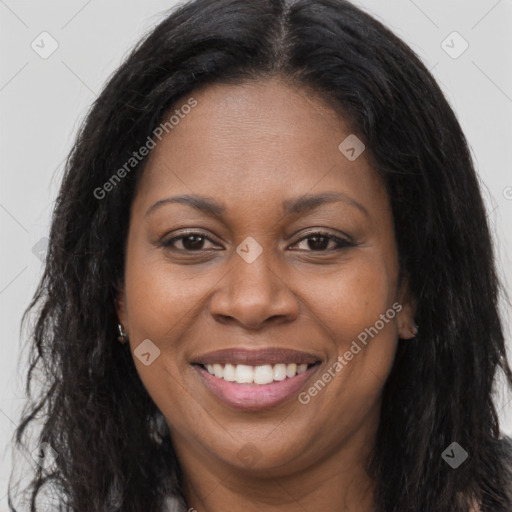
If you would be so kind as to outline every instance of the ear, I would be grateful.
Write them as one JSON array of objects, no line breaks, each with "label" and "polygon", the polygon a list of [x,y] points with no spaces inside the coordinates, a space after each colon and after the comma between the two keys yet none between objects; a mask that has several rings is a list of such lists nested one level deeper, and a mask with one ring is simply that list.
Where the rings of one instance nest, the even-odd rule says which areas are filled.
[{"label": "ear", "polygon": [[417,332],[415,326],[415,316],[417,308],[417,303],[416,298],[412,296],[409,287],[409,278],[403,278],[398,295],[398,301],[402,308],[397,314],[398,332],[399,339],[411,339],[415,337]]}]

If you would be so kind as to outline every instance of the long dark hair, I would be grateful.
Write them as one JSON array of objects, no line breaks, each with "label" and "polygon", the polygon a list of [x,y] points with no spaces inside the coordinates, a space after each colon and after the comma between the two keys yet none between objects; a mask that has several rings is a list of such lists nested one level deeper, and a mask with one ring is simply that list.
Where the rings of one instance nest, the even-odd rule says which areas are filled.
[{"label": "long dark hair", "polygon": [[[111,78],[90,110],[70,154],[53,215],[44,274],[22,321],[38,307],[31,338],[27,391],[31,396],[15,434],[16,446],[32,447],[24,438],[39,417],[44,419],[36,440],[51,446],[58,456],[50,469],[38,468],[28,488],[33,510],[37,493],[52,485],[60,495],[61,509],[76,511],[158,511],[165,493],[180,492],[180,468],[165,421],[138,377],[129,349],[117,342],[115,297],[124,274],[124,254],[130,207],[146,158],[110,186],[104,197],[94,191],[109,181],[178,103],[206,84],[280,77],[294,85],[313,88],[352,123],[352,130],[365,143],[376,170],[383,175],[392,205],[400,267],[417,302],[416,320],[421,329],[414,340],[400,341],[393,368],[384,388],[381,421],[368,472],[375,480],[378,512],[469,512],[471,503],[481,503],[483,511],[512,511],[510,441],[501,437],[494,395],[496,378],[501,369],[512,386],[498,304],[503,291],[498,281],[490,232],[475,170],[462,129],[436,82],[413,51],[378,21],[345,0],[196,0],[178,7],[143,39]],[[467,460],[455,470],[440,455],[455,441],[469,454]],[[35,372],[43,372],[43,389],[30,389]],[[12,490],[10,485],[9,505],[14,512]]]}]

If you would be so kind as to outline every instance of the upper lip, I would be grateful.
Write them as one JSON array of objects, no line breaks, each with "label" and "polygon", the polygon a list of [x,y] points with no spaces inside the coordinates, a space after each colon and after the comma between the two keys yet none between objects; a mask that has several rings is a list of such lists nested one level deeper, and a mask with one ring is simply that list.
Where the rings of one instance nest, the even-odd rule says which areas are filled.
[{"label": "upper lip", "polygon": [[251,366],[258,366],[268,364],[272,365],[281,363],[312,364],[320,361],[319,357],[313,354],[290,349],[278,348],[268,348],[253,350],[238,348],[233,349],[226,349],[209,352],[199,356],[192,361],[192,364],[201,364],[205,365],[210,364],[245,364]]}]

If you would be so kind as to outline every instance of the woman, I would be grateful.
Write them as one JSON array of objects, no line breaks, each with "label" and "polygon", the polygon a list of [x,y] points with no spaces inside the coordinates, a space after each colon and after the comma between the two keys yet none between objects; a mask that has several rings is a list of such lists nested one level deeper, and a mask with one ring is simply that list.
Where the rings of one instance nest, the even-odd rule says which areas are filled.
[{"label": "woman", "polygon": [[381,24],[345,0],[195,1],[180,7],[151,32],[113,76],[90,111],[72,151],[54,213],[45,273],[28,312],[38,305],[29,378],[40,366],[46,377],[44,393],[32,400],[16,432],[20,444],[38,414],[46,413],[38,439],[54,455],[52,464],[38,470],[30,486],[33,511],[38,492],[51,485],[58,490],[60,510],[86,511],[233,510],[427,512],[512,511],[511,443],[500,435],[492,384],[501,370],[512,385],[498,309],[499,289],[486,214],[467,144],[456,117],[429,72],[410,49]]}]

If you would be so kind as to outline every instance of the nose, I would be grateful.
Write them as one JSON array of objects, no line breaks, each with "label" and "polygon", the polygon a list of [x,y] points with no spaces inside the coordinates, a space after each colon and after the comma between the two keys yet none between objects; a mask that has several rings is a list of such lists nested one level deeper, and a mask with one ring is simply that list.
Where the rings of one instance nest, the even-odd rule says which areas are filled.
[{"label": "nose", "polygon": [[249,330],[257,330],[271,323],[274,324],[291,321],[297,317],[299,309],[297,298],[282,277],[278,274],[278,270],[270,267],[264,251],[254,262],[248,263],[242,259],[233,262],[233,266],[219,283],[220,287],[212,297],[210,303],[210,312],[216,321],[225,324],[237,324]]}]

